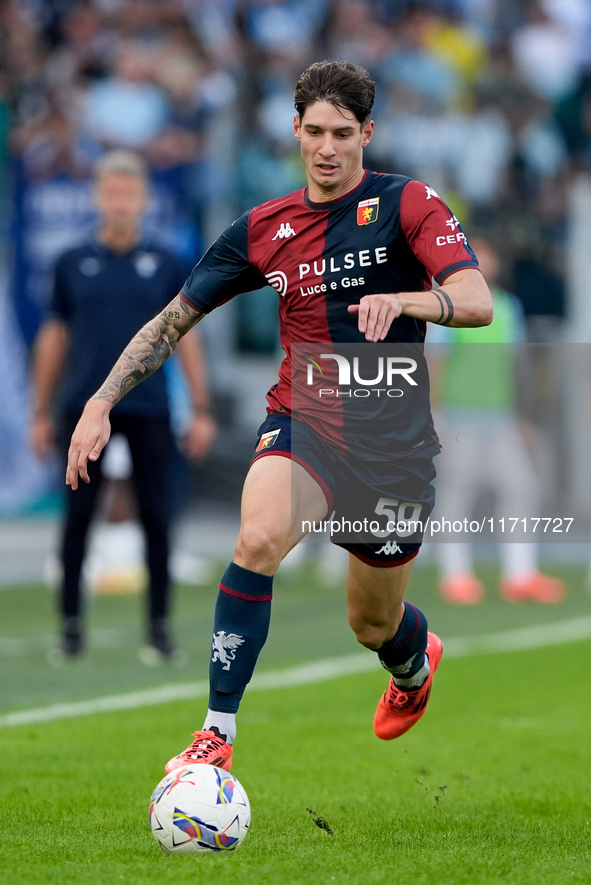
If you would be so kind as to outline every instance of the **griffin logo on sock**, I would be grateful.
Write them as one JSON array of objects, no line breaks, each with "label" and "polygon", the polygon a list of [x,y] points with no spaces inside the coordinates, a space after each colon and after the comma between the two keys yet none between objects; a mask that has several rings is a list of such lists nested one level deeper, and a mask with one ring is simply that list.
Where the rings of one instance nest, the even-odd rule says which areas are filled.
[{"label": "griffin logo on sock", "polygon": [[255,451],[258,452],[262,451],[272,446],[276,443],[278,437],[281,431],[281,428],[268,432],[262,435],[256,448]]},{"label": "griffin logo on sock", "polygon": [[244,637],[235,633],[226,634],[223,630],[213,634],[212,652],[213,650],[212,662],[220,661],[223,665],[222,669],[229,671],[232,663],[235,659],[236,651],[244,642]]}]

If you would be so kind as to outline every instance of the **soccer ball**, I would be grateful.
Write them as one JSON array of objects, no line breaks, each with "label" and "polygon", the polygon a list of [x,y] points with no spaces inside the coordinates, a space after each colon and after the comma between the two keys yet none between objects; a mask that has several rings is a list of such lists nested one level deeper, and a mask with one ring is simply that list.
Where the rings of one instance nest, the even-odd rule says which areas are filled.
[{"label": "soccer ball", "polygon": [[237,779],[224,770],[207,764],[194,764],[177,769],[162,779],[153,792],[149,807],[149,818],[152,834],[165,852],[171,854],[184,854],[202,852],[235,850],[242,842],[248,831],[251,816],[250,805],[246,792]]}]

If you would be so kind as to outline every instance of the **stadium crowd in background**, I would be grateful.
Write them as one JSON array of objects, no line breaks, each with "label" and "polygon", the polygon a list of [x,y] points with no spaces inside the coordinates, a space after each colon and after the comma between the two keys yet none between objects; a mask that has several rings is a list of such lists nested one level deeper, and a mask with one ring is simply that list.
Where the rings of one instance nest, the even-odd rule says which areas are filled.
[{"label": "stadium crowd in background", "polygon": [[[1,284],[9,287],[27,348],[42,321],[54,259],[80,235],[91,198],[82,189],[97,158],[108,148],[131,148],[146,159],[155,188],[163,180],[167,224],[156,223],[159,234],[175,228],[169,219],[183,215],[184,234],[175,229],[167,244],[191,265],[227,224],[246,209],[305,184],[292,127],[292,84],[304,67],[317,58],[343,58],[363,64],[377,82],[376,135],[366,153],[367,167],[425,180],[443,196],[470,235],[485,235],[503,256],[502,285],[522,302],[529,341],[560,341],[567,307],[566,272],[570,197],[579,172],[591,169],[591,5],[585,0],[423,0],[21,0],[0,0],[0,187],[13,198],[3,200],[0,221],[12,246],[0,254]],[[267,290],[244,295],[232,309],[230,348],[276,357],[279,346],[275,291]],[[18,433],[13,434],[20,464],[27,407],[21,381],[6,384],[11,413],[0,418],[13,424],[21,413]],[[17,475],[0,473],[0,509],[17,498]],[[41,486],[32,462],[22,467],[22,488]],[[217,340],[210,356],[215,384],[217,363],[226,346]],[[12,465],[15,455],[7,450],[1,462]],[[540,406],[540,421],[555,426]]]},{"label": "stadium crowd in background", "polygon": [[[466,228],[486,229],[509,257],[507,286],[522,300],[526,316],[562,317],[564,311],[563,256],[567,188],[574,169],[591,166],[591,74],[591,6],[584,0],[533,0],[518,4],[500,0],[195,0],[4,0],[0,8],[2,51],[0,130],[9,144],[0,153],[21,159],[26,175],[35,178],[56,175],[87,176],[94,160],[106,147],[125,146],[140,151],[154,169],[174,167],[193,218],[202,225],[224,194],[236,212],[295,187],[302,181],[291,126],[292,105],[291,84],[304,64],[319,57],[343,58],[364,64],[378,83],[381,101],[376,108],[377,134],[367,158],[369,166],[427,180],[457,209]],[[222,154],[234,162],[220,165],[210,139],[213,123],[229,105],[234,109]]]}]

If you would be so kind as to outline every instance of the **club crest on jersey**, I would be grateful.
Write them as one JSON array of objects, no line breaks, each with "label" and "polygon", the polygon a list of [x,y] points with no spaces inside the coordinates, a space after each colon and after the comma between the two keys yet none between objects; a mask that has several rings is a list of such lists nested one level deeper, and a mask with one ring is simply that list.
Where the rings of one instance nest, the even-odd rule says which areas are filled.
[{"label": "club crest on jersey", "polygon": [[377,197],[359,202],[357,208],[357,221],[358,225],[366,225],[377,221],[379,210],[379,204],[380,198]]},{"label": "club crest on jersey", "polygon": [[280,433],[281,428],[268,432],[262,435],[257,446],[255,451],[258,452],[262,451],[274,445]]}]

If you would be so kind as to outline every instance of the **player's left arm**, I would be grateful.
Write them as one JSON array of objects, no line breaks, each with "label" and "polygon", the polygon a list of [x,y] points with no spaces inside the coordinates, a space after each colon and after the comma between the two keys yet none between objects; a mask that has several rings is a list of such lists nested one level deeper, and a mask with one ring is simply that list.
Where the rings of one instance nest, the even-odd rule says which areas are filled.
[{"label": "player's left arm", "polygon": [[375,342],[384,340],[396,318],[401,315],[452,327],[482,326],[490,324],[494,315],[491,293],[480,271],[474,268],[464,268],[450,275],[442,285],[435,285],[430,291],[374,294],[362,297],[358,305],[350,305],[348,309],[350,313],[358,314],[358,327],[368,341]]}]

